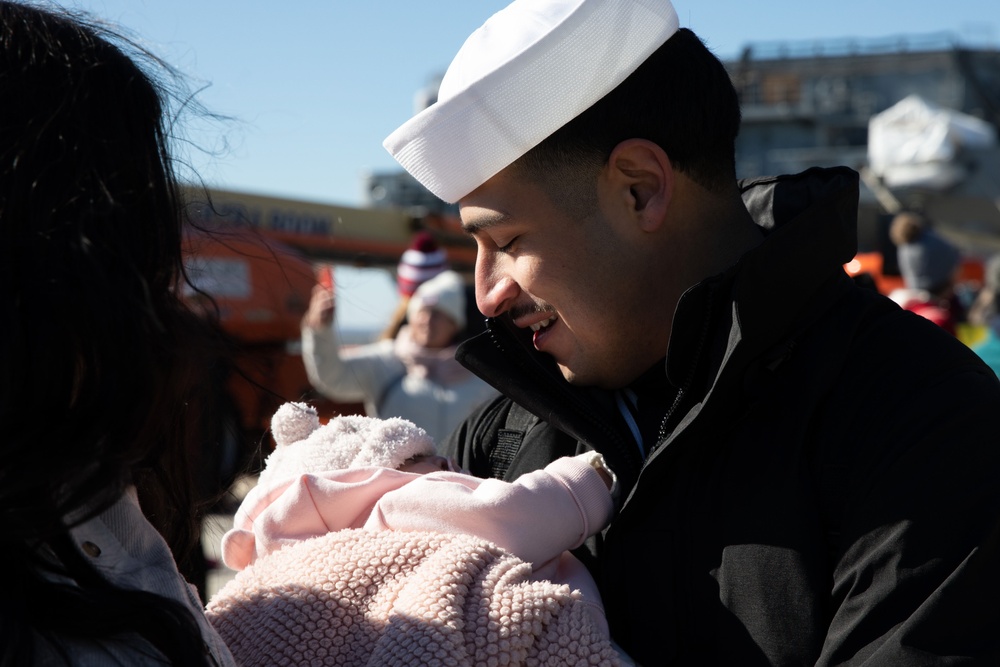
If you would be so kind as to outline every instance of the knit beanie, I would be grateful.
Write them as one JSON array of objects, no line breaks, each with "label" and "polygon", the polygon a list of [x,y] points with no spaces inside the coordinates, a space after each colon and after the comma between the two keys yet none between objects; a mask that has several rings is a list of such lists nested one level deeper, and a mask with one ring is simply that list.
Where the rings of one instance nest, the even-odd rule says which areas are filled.
[{"label": "knit beanie", "polygon": [[932,231],[928,229],[911,242],[898,246],[897,253],[900,271],[907,287],[933,292],[947,285],[952,278],[959,262],[959,251]]},{"label": "knit beanie", "polygon": [[403,254],[397,268],[397,283],[400,294],[404,296],[412,296],[419,285],[439,274],[447,268],[447,257],[444,249],[440,248],[431,234],[427,232],[419,232],[413,238],[409,247]]},{"label": "knit beanie", "polygon": [[285,403],[276,412],[271,421],[271,431],[277,446],[267,458],[258,483],[266,485],[269,479],[281,479],[303,474],[371,466],[387,467],[395,469],[414,456],[435,454],[435,446],[429,435],[422,429],[402,418],[379,419],[365,416],[351,415],[335,417],[324,425],[320,424],[315,408],[303,403]]},{"label": "knit beanie", "polygon": [[464,281],[458,273],[449,270],[443,272],[419,286],[411,298],[407,310],[407,316],[409,320],[413,320],[418,310],[427,307],[441,311],[452,319],[461,331],[466,325],[466,302]]}]

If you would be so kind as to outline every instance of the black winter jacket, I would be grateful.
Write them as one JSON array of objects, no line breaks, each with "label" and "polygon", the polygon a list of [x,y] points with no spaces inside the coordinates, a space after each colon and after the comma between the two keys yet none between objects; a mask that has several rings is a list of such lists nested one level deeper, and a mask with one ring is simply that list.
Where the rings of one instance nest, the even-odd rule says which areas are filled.
[{"label": "black winter jacket", "polygon": [[459,360],[507,395],[477,411],[441,448],[477,475],[512,479],[557,457],[592,448],[601,451],[620,479],[619,510],[610,527],[581,554],[599,581],[614,639],[642,665],[1000,665],[1000,382],[974,354],[936,326],[855,285],[841,268],[855,254],[858,181],[855,172],[841,168],[743,182],[744,202],[767,237],[729,271],[690,288],[678,303],[666,360],[667,379],[680,390],[659,441],[644,462],[604,392],[569,386],[548,357],[535,352],[519,332],[491,320],[488,332],[460,347]]}]

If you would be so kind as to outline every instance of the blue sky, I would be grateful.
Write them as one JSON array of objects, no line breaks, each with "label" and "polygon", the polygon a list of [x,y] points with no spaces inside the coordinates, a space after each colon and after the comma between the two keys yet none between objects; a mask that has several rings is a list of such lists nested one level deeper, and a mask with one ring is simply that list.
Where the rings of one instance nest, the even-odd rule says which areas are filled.
[{"label": "blue sky", "polygon": [[[282,2],[215,0],[64,0],[65,6],[85,9],[129,29],[198,84],[207,86],[200,97],[209,110],[232,117],[233,121],[206,125],[192,139],[212,154],[193,152],[191,158],[200,175],[213,184],[257,193],[352,205],[363,203],[361,184],[366,170],[388,170],[397,166],[380,145],[383,138],[412,114],[414,94],[436,73],[444,70],[468,34],[508,2],[504,0],[289,0]],[[742,0],[675,0],[681,24],[694,30],[723,58],[736,55],[749,42],[827,38],[870,37],[948,31],[968,40],[1000,46],[1000,5],[994,0],[954,0],[936,3],[893,0],[844,0],[818,3],[788,0],[753,3]]]},{"label": "blue sky", "polygon": [[[468,35],[507,0],[291,0],[281,1],[241,0],[62,0],[62,6],[84,10],[128,29],[155,53],[175,66],[201,91],[199,98],[206,108],[231,120],[191,124],[190,137],[196,147],[185,156],[209,186],[276,196],[348,205],[362,205],[364,173],[398,168],[381,145],[383,138],[412,115],[414,95],[436,74],[443,71]],[[1000,6],[996,0],[955,0],[933,3],[896,0],[844,0],[820,3],[786,0],[752,3],[745,0],[675,0],[681,25],[695,30],[722,59],[736,56],[747,43],[873,37],[949,32],[968,43],[1000,47]],[[374,327],[389,316],[395,295],[384,275],[371,284],[354,275],[337,279],[357,280],[355,310],[343,313],[345,323]]]}]

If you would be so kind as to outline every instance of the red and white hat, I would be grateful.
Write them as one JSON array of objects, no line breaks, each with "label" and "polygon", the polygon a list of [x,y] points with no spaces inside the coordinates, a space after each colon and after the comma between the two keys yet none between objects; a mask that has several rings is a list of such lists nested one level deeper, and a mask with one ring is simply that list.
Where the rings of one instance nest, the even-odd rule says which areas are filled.
[{"label": "red and white hat", "polygon": [[437,102],[410,119],[385,139],[383,145],[412,176],[445,202],[457,202],[617,87],[678,29],[678,18],[670,0],[517,0],[493,16],[467,39],[445,73],[438,92]]},{"label": "red and white hat", "polygon": [[397,268],[397,283],[400,294],[411,297],[421,284],[438,275],[447,269],[447,256],[445,250],[439,247],[432,235],[427,232],[419,232],[414,237],[409,247],[403,254]]}]

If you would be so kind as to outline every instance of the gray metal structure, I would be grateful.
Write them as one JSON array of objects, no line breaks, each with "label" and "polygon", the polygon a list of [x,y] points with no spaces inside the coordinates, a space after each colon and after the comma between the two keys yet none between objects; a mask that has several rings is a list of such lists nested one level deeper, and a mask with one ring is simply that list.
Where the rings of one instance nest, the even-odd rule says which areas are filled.
[{"label": "gray metal structure", "polygon": [[797,172],[812,166],[847,165],[864,174],[859,225],[862,249],[875,248],[882,242],[887,217],[896,207],[923,209],[952,238],[963,245],[994,249],[1000,240],[1000,150],[968,151],[960,155],[967,177],[950,191],[906,190],[889,192],[867,168],[868,123],[871,117],[914,93],[937,105],[979,117],[1000,130],[1000,49],[966,47],[948,33],[875,39],[753,44],[746,47],[740,57],[726,63],[741,99],[743,122],[737,144],[737,170],[740,177]]},{"label": "gray metal structure", "polygon": [[[948,192],[915,191],[889,191],[867,168],[868,119],[914,93],[937,105],[982,118],[1000,130],[1000,50],[991,46],[974,47],[963,44],[949,32],[915,36],[749,44],[739,57],[725,62],[741,99],[743,122],[737,145],[737,173],[740,178],[801,171],[811,166],[847,165],[863,174],[859,230],[861,249],[876,249],[883,241],[888,216],[897,208],[918,208],[929,214],[951,238],[966,247],[988,252],[1000,249],[1000,150],[968,152],[961,155],[968,178]],[[369,206],[417,208],[439,212],[456,211],[435,198],[404,171],[372,173],[365,183]],[[436,99],[437,76],[415,98],[426,104]]]}]

